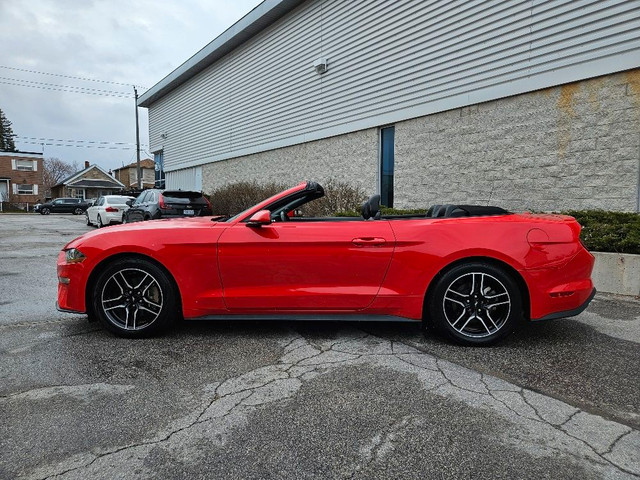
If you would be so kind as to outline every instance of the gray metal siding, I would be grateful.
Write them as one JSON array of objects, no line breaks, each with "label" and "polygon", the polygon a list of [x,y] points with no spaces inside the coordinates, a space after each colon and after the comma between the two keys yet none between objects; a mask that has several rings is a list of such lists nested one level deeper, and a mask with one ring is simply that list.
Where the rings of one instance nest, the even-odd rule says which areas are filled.
[{"label": "gray metal siding", "polygon": [[[164,149],[165,169],[169,171],[368,128],[529,91],[640,66],[640,1],[604,0],[421,1],[417,0],[312,0],[305,3],[149,107],[151,150]],[[311,65],[318,57],[328,57],[329,72],[318,76]]]},{"label": "gray metal siding", "polygon": [[195,166],[197,167],[183,168],[184,169],[170,171],[166,173],[165,182],[165,188],[168,189],[174,190],[178,189],[183,190],[202,191],[202,166]]}]

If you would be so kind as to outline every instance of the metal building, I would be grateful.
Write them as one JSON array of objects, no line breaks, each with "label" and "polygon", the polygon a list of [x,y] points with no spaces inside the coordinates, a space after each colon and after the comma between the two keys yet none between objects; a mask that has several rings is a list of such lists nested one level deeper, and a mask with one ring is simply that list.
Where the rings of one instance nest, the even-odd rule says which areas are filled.
[{"label": "metal building", "polygon": [[211,190],[230,182],[244,180],[296,182],[305,179],[339,178],[381,193],[385,204],[412,208],[430,203],[493,202],[512,208],[606,208],[624,210],[640,210],[640,71],[640,1],[610,0],[431,0],[266,0],[143,95],[138,104],[149,109],[151,151],[164,166],[167,187]]}]

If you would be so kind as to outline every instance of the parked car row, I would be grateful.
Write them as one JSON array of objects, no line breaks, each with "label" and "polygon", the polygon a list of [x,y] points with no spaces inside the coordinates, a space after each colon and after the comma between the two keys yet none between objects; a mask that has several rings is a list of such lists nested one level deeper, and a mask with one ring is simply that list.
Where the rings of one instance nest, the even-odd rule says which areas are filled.
[{"label": "parked car row", "polygon": [[98,227],[119,223],[128,223],[167,218],[213,215],[211,205],[207,198],[200,192],[176,190],[146,189],[136,197],[121,195],[106,195],[93,199],[84,200],[77,198],[59,198],[34,206],[34,212],[46,215],[53,213],[70,213],[76,215],[85,214],[87,225],[94,225]]}]

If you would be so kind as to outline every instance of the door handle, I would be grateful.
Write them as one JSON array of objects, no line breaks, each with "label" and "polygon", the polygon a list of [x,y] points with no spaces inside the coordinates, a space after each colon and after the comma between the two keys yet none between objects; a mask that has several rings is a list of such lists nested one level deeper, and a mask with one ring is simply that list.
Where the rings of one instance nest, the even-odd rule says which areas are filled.
[{"label": "door handle", "polygon": [[358,237],[360,238],[355,238],[351,241],[355,246],[364,247],[370,247],[383,246],[387,241],[383,238],[377,237]]}]

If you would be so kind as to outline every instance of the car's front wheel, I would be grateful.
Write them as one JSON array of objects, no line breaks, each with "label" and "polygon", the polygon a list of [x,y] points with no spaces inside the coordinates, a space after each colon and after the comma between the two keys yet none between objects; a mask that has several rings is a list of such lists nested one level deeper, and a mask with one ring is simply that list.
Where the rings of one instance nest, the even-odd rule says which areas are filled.
[{"label": "car's front wheel", "polygon": [[76,208],[73,210],[73,214],[76,215],[80,215],[85,211],[81,208]]},{"label": "car's front wheel", "polygon": [[430,320],[438,331],[456,342],[465,345],[490,345],[500,340],[512,332],[523,317],[523,305],[521,293],[513,277],[503,269],[489,263],[479,262],[471,262],[458,265],[444,273],[437,281],[435,288],[427,301]]},{"label": "car's front wheel", "polygon": [[102,228],[104,225],[101,218],[99,214],[97,216],[97,226],[98,228]]},{"label": "car's front wheel", "polygon": [[92,224],[89,218],[89,216],[87,212],[85,212],[86,221],[86,225],[89,226],[93,225]]},{"label": "car's front wheel", "polygon": [[118,259],[101,272],[94,285],[92,293],[94,311],[101,322],[108,330],[119,336],[133,338],[150,336],[168,327],[176,316],[177,308],[176,294],[173,290],[172,281],[164,271],[152,262],[142,259]]},{"label": "car's front wheel", "polygon": [[46,207],[45,207],[41,209],[41,214],[44,215],[49,215],[50,213],[50,209]]}]

